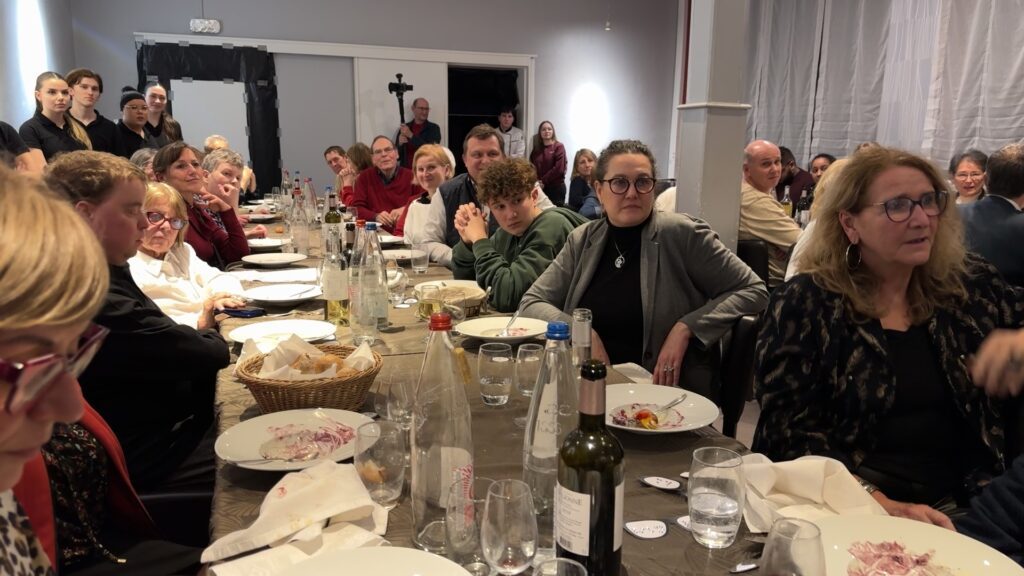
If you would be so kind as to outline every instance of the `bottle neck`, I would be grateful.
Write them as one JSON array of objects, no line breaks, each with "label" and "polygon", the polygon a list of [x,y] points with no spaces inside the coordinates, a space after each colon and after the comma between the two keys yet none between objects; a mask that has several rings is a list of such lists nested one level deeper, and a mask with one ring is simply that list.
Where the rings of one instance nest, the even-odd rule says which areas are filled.
[{"label": "bottle neck", "polygon": [[579,401],[580,427],[589,429],[604,428],[605,404],[605,383],[604,379],[590,380],[581,377],[579,391]]}]

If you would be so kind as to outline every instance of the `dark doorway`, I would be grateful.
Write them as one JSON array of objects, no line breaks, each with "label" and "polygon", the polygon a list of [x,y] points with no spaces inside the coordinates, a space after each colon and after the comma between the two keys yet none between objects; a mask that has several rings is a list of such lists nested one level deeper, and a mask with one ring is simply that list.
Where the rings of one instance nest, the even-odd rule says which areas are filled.
[{"label": "dark doorway", "polygon": [[463,150],[462,145],[465,136],[473,126],[484,123],[497,127],[497,117],[502,107],[509,106],[516,107],[516,126],[522,127],[520,116],[524,113],[518,107],[520,101],[518,90],[518,70],[510,69],[476,68],[454,67],[449,66],[448,71],[448,143],[457,161],[456,172],[461,173],[466,170],[462,161]]}]

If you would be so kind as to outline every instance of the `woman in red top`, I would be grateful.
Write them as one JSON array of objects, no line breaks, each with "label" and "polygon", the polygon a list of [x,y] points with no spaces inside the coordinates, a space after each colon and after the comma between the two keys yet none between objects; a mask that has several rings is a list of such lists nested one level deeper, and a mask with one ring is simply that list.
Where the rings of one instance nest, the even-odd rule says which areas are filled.
[{"label": "woman in red top", "polygon": [[538,128],[538,133],[534,136],[530,159],[536,170],[543,185],[544,192],[557,207],[564,204],[566,192],[565,177],[567,166],[565,148],[557,139],[553,125],[550,121],[543,121]]},{"label": "woman in red top", "polygon": [[181,141],[164,146],[153,159],[153,171],[158,181],[169,183],[178,191],[189,207],[188,216],[189,224],[185,239],[194,249],[198,257],[213,266],[222,269],[250,253],[245,233],[233,209],[222,199],[207,192],[205,188],[206,177],[200,165],[198,150]]}]

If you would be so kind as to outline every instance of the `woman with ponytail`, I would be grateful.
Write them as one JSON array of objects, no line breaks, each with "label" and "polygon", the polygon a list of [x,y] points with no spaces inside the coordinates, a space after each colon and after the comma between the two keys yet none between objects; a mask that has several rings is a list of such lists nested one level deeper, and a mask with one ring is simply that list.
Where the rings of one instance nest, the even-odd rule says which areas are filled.
[{"label": "woman with ponytail", "polygon": [[44,165],[59,153],[93,148],[85,127],[73,120],[70,111],[71,105],[69,85],[61,75],[48,70],[37,77],[34,95],[36,103],[35,115],[20,126],[19,134],[29,148],[32,155],[39,165]]},{"label": "woman with ponytail", "polygon": [[183,140],[180,124],[167,112],[166,108],[168,100],[166,88],[156,82],[150,82],[145,89],[145,97],[148,108],[148,120],[145,125],[145,129],[154,143],[161,147],[174,142]]}]

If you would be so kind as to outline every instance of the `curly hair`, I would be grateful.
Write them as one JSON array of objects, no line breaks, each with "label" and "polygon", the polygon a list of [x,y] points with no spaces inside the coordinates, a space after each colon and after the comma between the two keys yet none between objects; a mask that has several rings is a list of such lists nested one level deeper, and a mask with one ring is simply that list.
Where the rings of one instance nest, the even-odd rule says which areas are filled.
[{"label": "curly hair", "polygon": [[[905,167],[917,170],[927,177],[936,192],[949,193],[948,185],[937,169],[927,160],[905,151],[879,146],[870,146],[857,151],[828,188],[828,193],[814,202],[820,204],[816,224],[809,239],[807,251],[800,261],[800,271],[811,275],[816,284],[827,290],[842,294],[853,313],[865,318],[880,318],[887,312],[877,304],[876,295],[882,279],[864,265],[851,269],[845,258],[850,242],[840,222],[840,213],[855,214],[866,208],[870,187],[883,172],[893,167]],[[967,272],[965,260],[966,254],[962,239],[962,227],[957,210],[949,204],[939,218],[928,262],[913,269],[906,296],[911,323],[918,324],[930,318],[938,307],[953,307],[964,301],[967,295],[963,280]],[[825,174],[832,173],[833,166]]]},{"label": "curly hair", "polygon": [[477,186],[477,195],[480,202],[485,205],[502,200],[512,202],[518,201],[531,192],[537,179],[536,170],[530,161],[520,158],[503,158],[492,163],[485,169]]}]

